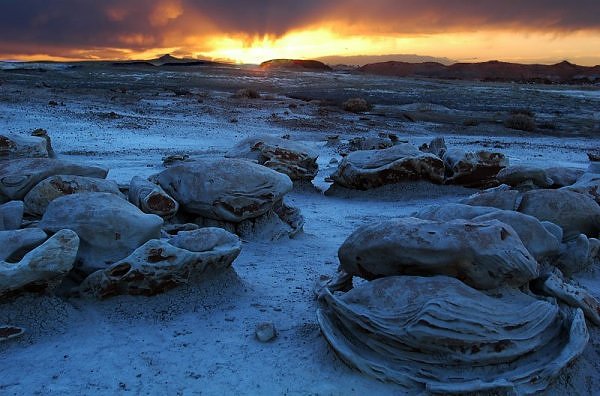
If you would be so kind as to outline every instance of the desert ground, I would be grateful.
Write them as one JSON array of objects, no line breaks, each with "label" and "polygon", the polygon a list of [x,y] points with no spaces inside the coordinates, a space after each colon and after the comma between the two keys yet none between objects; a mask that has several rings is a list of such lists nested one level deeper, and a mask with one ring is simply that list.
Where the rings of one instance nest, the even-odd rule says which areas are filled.
[{"label": "desert ground", "polygon": [[[336,168],[341,155],[325,141],[336,134],[341,140],[390,134],[417,146],[443,135],[448,145],[472,150],[491,149],[505,153],[513,164],[568,166],[585,169],[590,165],[585,152],[600,147],[600,91],[597,87],[532,85],[376,77],[344,72],[307,73],[224,66],[174,68],[115,67],[108,64],[3,64],[0,73],[0,133],[27,134],[38,128],[47,129],[58,157],[110,168],[108,178],[126,186],[134,175],[146,177],[163,170],[162,157],[183,153],[193,158],[220,157],[243,138],[261,134],[285,136],[308,145],[319,153],[319,173],[312,186],[296,187],[286,200],[300,209],[305,219],[304,232],[291,239],[246,238],[241,253],[231,269],[152,297],[117,296],[103,301],[32,294],[15,297],[0,304],[0,321],[24,327],[25,335],[0,345],[0,395],[52,394],[213,395],[224,394],[299,395],[404,394],[406,390],[394,384],[379,382],[351,369],[340,360],[322,336],[316,318],[317,303],[313,290],[321,275],[333,275],[339,265],[337,249],[358,226],[375,220],[406,216],[427,205],[457,201],[478,190],[420,182],[395,184],[364,192],[330,188],[327,178]],[[600,389],[600,331],[589,324],[590,341],[584,353],[545,392],[549,395],[593,395]],[[512,111],[532,111],[538,128],[531,132],[509,129],[504,124]],[[342,110],[341,104],[350,97],[364,97],[374,108],[359,115]],[[279,336],[268,344],[255,340],[255,325],[273,321]],[[600,267],[586,272],[590,292],[600,298]],[[256,89],[262,96],[256,99],[231,97],[240,88]]]}]

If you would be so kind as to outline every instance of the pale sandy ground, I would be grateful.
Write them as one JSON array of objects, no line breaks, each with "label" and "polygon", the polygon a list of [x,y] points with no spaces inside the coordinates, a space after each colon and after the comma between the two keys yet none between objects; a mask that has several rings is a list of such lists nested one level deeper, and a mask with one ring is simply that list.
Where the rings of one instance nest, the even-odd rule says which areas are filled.
[{"label": "pale sandy ground", "polygon": [[[27,328],[25,337],[0,346],[0,395],[62,394],[207,395],[235,394],[290,395],[406,394],[406,390],[391,384],[380,383],[351,370],[338,359],[321,336],[316,322],[313,286],[321,274],[333,275],[337,267],[337,248],[357,226],[373,220],[406,215],[428,204],[456,201],[473,190],[420,183],[381,188],[376,191],[325,196],[320,191],[306,188],[294,191],[287,200],[301,209],[306,219],[305,233],[292,240],[266,241],[246,241],[231,270],[152,298],[122,296],[103,301],[26,296],[0,304],[0,320]],[[334,169],[327,166],[336,153],[323,146],[327,131],[293,129],[272,122],[272,113],[302,120],[310,110],[284,115],[289,103],[300,102],[281,97],[266,104],[232,103],[227,92],[210,91],[210,99],[199,105],[195,98],[163,96],[139,100],[134,105],[111,102],[101,97],[32,90],[6,83],[0,87],[4,98],[21,94],[27,98],[0,101],[0,131],[26,133],[38,127],[49,129],[56,151],[66,158],[102,164],[112,169],[108,177],[126,184],[133,174],[148,175],[160,171],[161,155],[185,151],[195,156],[219,156],[242,137],[258,133],[287,134],[320,150],[322,170],[315,184],[322,187],[324,178]],[[482,142],[509,143],[502,149],[514,163],[548,163],[586,168],[585,148],[599,145],[598,138],[496,137],[471,135],[447,137],[448,144],[480,149]],[[591,395],[600,393],[600,332],[590,326],[591,340],[584,354],[546,393],[553,395]],[[418,145],[432,138],[428,125],[419,123],[403,127],[401,136]],[[254,339],[255,324],[272,320],[280,333],[274,342],[263,344]],[[600,297],[600,268],[584,275]],[[89,115],[112,111],[127,115],[132,119],[104,120]],[[48,108],[48,97],[59,97],[67,102],[65,107]],[[336,131],[346,137],[357,136],[356,130]],[[340,115],[340,120],[357,120],[354,115]],[[143,124],[143,128],[128,126],[125,121]],[[228,123],[231,117],[237,117],[238,123]]]}]

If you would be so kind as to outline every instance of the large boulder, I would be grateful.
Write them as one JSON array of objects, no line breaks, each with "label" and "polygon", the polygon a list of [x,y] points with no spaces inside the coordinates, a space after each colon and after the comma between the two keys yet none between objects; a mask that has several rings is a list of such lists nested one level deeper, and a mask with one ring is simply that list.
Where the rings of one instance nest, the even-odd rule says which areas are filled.
[{"label": "large boulder", "polygon": [[68,230],[61,230],[43,244],[25,255],[18,263],[7,263],[0,260],[0,296],[13,291],[18,290],[31,284],[47,283],[65,275],[71,270],[75,262],[79,244],[79,238],[75,232]]},{"label": "large boulder", "polygon": [[80,176],[66,175],[54,175],[43,180],[33,187],[24,198],[25,207],[25,211],[30,214],[36,216],[42,216],[50,202],[57,198],[67,195],[79,193],[92,192],[99,192],[110,193],[122,198],[124,198],[116,182],[104,179]]},{"label": "large boulder", "polygon": [[207,228],[194,231],[182,232],[169,241],[159,240],[151,240],[137,249],[129,256],[105,269],[93,273],[84,280],[80,287],[81,294],[104,298],[120,294],[143,295],[154,295],[165,291],[198,276],[209,270],[221,270],[231,265],[240,253],[241,243],[238,237],[219,228]]},{"label": "large boulder", "polygon": [[303,144],[286,139],[273,136],[261,136],[246,139],[239,143],[225,155],[228,158],[243,158],[255,161],[260,164],[289,176],[291,180],[296,181],[305,180],[310,181],[317,175],[318,169],[317,161],[318,153]]},{"label": "large boulder", "polygon": [[0,162],[0,195],[12,200],[22,200],[29,191],[37,184],[41,181],[53,175],[70,175],[85,176],[97,178],[106,178],[108,170],[98,167],[86,165],[82,165],[62,160],[45,158],[36,158],[34,159],[20,159],[3,162]]},{"label": "large boulder", "polygon": [[544,390],[555,376],[585,350],[589,337],[582,311],[578,309],[559,309],[555,301],[536,299],[517,290],[503,289],[501,293],[490,295],[471,288],[454,278],[439,276],[425,278],[404,276],[386,278],[364,283],[345,294],[332,294],[326,290],[317,314],[320,327],[326,339],[343,361],[362,372],[379,380],[393,382],[403,386],[401,393],[414,394],[470,394],[474,392],[509,394],[531,394]]},{"label": "large boulder", "polygon": [[475,206],[457,203],[448,203],[450,204],[437,205],[433,205],[423,208],[412,215],[413,217],[425,220],[438,221],[448,221],[460,219],[470,220],[476,217],[499,211],[500,210],[492,207],[479,206]]},{"label": "large boulder", "polygon": [[378,222],[360,227],[350,235],[340,248],[338,254],[342,268],[347,274],[356,275],[369,280],[394,275],[448,275],[457,277],[473,287],[481,289],[490,289],[502,286],[512,286],[519,287],[538,276],[538,264],[523,244],[515,230],[510,226],[495,220],[484,222],[475,222],[466,220],[440,221],[430,221],[413,218],[404,218]]},{"label": "large boulder", "polygon": [[169,168],[159,174],[156,179],[163,189],[175,199],[185,211],[210,219],[219,220],[236,223],[261,216],[273,209],[293,187],[292,182],[288,176],[263,166],[239,159],[218,159],[216,160],[204,160],[180,164]]},{"label": "large boulder", "polygon": [[50,155],[47,150],[47,144],[45,139],[41,137],[18,135],[14,135],[0,135],[0,160],[11,160],[19,158],[46,158]]},{"label": "large boulder", "polygon": [[24,203],[21,201],[11,201],[0,206],[0,231],[9,230],[15,230],[20,228],[22,224],[23,217],[24,211]]},{"label": "large boulder", "polygon": [[498,184],[495,176],[510,163],[503,153],[485,151],[467,152],[461,149],[447,149],[443,155],[447,176],[446,183],[463,185],[469,187],[487,187]]},{"label": "large boulder", "polygon": [[125,200],[111,193],[82,193],[64,196],[56,199],[49,204],[40,223],[39,227],[50,233],[55,233],[62,229],[71,229],[79,235],[81,242],[77,257],[78,261],[75,269],[78,275],[87,275],[94,271],[105,268],[109,265],[125,257],[149,240],[160,238],[163,221],[160,217],[144,213],[136,207]]},{"label": "large boulder", "polygon": [[350,154],[342,160],[338,168],[331,176],[331,180],[344,187],[352,189],[364,190],[409,180],[426,180],[437,183],[442,183],[444,179],[444,164],[440,158],[432,154],[422,152],[408,144],[400,144],[384,150],[375,150],[357,151]]},{"label": "large boulder", "polygon": [[553,180],[552,188],[560,188],[572,185],[575,183],[584,175],[585,171],[581,169],[568,167],[553,167],[545,169],[546,174],[549,178]]},{"label": "large boulder", "polygon": [[533,166],[518,165],[514,166],[511,166],[504,169],[498,173],[497,178],[501,183],[506,184],[512,187],[518,187],[527,183],[531,184],[538,188],[548,188],[554,185],[554,180],[549,177],[545,169]]},{"label": "large boulder", "polygon": [[175,215],[179,208],[178,202],[166,193],[160,186],[138,176],[132,178],[129,186],[128,197],[130,202],[141,209],[143,212],[160,216],[164,218],[169,218]]},{"label": "large boulder", "polygon": [[575,238],[582,234],[592,237],[597,237],[600,230],[600,206],[592,198],[587,195],[571,191],[559,189],[561,190],[535,190],[527,192],[523,195],[518,211],[532,216],[544,221],[549,221],[563,227],[565,241]]}]

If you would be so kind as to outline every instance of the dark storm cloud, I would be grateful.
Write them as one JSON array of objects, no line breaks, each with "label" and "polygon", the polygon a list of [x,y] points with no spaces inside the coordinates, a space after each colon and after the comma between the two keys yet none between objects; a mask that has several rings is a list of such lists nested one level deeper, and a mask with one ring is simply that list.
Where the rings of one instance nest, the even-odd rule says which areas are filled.
[{"label": "dark storm cloud", "polygon": [[373,34],[380,33],[434,33],[448,31],[471,31],[494,28],[554,31],[558,32],[585,29],[600,29],[600,0],[557,1],[551,0],[370,0],[175,0],[0,0],[0,53],[30,53],[71,48],[119,48],[142,49],[164,46],[178,46],[184,38],[193,35],[197,37],[218,33],[257,35],[267,34],[280,35],[293,29],[333,22],[347,33]]}]

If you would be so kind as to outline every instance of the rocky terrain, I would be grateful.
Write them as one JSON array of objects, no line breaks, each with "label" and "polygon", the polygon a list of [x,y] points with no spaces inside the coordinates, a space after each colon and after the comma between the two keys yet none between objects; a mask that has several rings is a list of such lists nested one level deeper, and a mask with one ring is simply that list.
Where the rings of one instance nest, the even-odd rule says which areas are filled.
[{"label": "rocky terrain", "polygon": [[7,363],[0,377],[0,394],[223,394],[391,394],[440,393],[593,395],[599,383],[600,213],[599,201],[600,95],[593,87],[528,85],[372,76],[345,72],[327,73],[205,64],[181,66],[116,65],[105,63],[0,64],[0,238],[5,242],[0,264],[0,354]]}]

